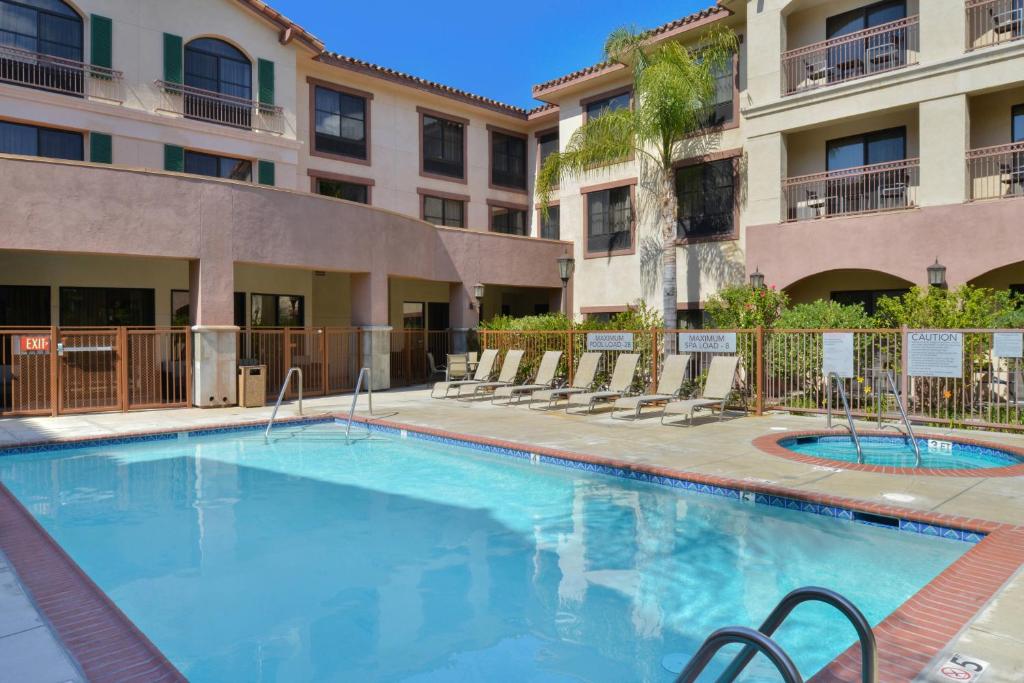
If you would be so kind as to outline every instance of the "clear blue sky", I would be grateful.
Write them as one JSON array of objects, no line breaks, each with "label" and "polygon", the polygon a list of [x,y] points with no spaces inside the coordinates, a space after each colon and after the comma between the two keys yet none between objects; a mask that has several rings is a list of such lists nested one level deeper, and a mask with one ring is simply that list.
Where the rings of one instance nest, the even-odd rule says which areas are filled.
[{"label": "clear blue sky", "polygon": [[269,4],[323,40],[328,49],[515,105],[531,107],[537,104],[531,97],[531,86],[599,61],[604,40],[612,29],[626,24],[648,29],[713,4],[713,0],[521,0],[503,3],[484,0],[452,0],[442,3],[377,0],[365,3],[336,0],[269,0]]}]

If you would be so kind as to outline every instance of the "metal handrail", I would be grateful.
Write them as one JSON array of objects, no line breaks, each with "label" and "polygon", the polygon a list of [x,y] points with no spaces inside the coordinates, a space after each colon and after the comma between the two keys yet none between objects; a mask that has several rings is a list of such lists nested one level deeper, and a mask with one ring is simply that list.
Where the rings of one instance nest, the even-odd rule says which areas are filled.
[{"label": "metal handrail", "polygon": [[[915,436],[907,413],[900,394],[896,385],[893,373],[887,370],[884,374],[891,392],[895,399],[898,410],[902,421],[906,428],[906,433],[912,445],[915,455],[915,467],[920,468],[922,465],[920,446]],[[880,391],[876,399],[879,426],[881,426],[882,416],[881,393]]]},{"label": "metal handrail", "polygon": [[269,440],[269,436],[277,414],[282,402],[291,378],[294,372],[298,375],[298,412],[301,417],[302,413],[303,381],[303,376],[301,368],[297,367],[291,367],[288,371],[283,382],[273,411],[265,431],[265,440]]},{"label": "metal handrail", "polygon": [[353,416],[361,389],[364,375],[367,379],[366,385],[369,405],[369,413],[373,415],[372,396],[372,384],[370,380],[370,369],[367,367],[362,367],[359,373],[347,419],[346,438],[346,443],[349,443]]},{"label": "metal handrail", "polygon": [[[861,611],[845,597],[827,588],[809,586],[793,590],[781,600],[758,629],[761,634],[770,638],[796,607],[805,602],[814,601],[830,605],[843,614],[856,630],[861,648],[861,683],[875,683],[877,679],[877,646],[873,630]],[[736,657],[719,677],[716,683],[730,683],[740,676],[745,668],[757,653],[757,648],[749,643]]]},{"label": "metal handrail", "polygon": [[832,386],[834,381],[839,390],[848,424],[848,428],[856,448],[858,464],[863,464],[864,460],[863,452],[859,437],[856,430],[844,387],[841,379],[836,372],[830,372],[827,377],[827,404],[826,406],[827,428],[832,430]]},{"label": "metal handrail", "polygon": [[761,632],[745,627],[727,627],[715,631],[707,638],[687,665],[676,679],[674,683],[693,683],[721,648],[731,644],[743,643],[754,652],[760,651],[773,663],[786,683],[803,683],[803,679],[792,660],[776,642]]}]

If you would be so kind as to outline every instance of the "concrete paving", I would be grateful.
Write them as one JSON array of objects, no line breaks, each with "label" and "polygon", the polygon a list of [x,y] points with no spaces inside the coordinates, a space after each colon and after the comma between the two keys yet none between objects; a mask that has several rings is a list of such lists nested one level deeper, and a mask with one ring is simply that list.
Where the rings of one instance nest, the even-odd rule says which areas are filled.
[{"label": "concrete paving", "polygon": [[[919,510],[933,511],[1012,524],[1024,524],[1024,477],[993,478],[882,474],[816,466],[765,454],[751,445],[752,440],[765,434],[824,428],[824,418],[773,413],[760,417],[729,414],[722,422],[710,418],[698,419],[693,426],[660,426],[655,409],[634,423],[611,419],[605,412],[586,416],[568,415],[561,411],[531,411],[524,406],[493,406],[485,401],[432,400],[427,390],[416,388],[379,393],[374,396],[374,417],[472,435],[501,439],[734,479],[775,483],[781,486]],[[0,420],[0,445],[158,430],[184,430],[209,425],[267,420],[272,409],[192,409]],[[1024,681],[1024,573],[1019,572],[936,660],[936,667],[955,651],[992,663],[983,678],[984,683]],[[954,435],[1024,448],[1024,435],[932,428],[917,428],[921,433]],[[352,396],[306,399],[304,415],[347,412]],[[295,403],[282,407],[280,417],[296,415]],[[367,416],[365,397],[360,397],[358,415]],[[926,672],[919,680],[941,680]]]}]

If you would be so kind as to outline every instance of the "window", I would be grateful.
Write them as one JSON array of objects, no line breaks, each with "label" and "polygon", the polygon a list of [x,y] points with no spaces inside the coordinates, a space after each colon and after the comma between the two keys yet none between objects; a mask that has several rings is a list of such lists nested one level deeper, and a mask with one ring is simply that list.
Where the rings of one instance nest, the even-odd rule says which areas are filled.
[{"label": "window", "polygon": [[1024,104],[1013,106],[1011,116],[1011,130],[1012,142],[1024,142]]},{"label": "window", "polygon": [[243,181],[251,181],[252,175],[252,161],[228,157],[224,157],[185,150],[185,173]]},{"label": "window", "polygon": [[883,297],[899,297],[907,293],[909,289],[888,289],[886,290],[867,290],[833,291],[830,296],[831,300],[843,305],[848,305],[861,304],[866,314],[871,315],[875,315],[878,300]]},{"label": "window", "polygon": [[732,158],[712,162],[681,167],[676,170],[675,184],[678,203],[677,237],[683,239],[726,236],[730,237],[734,234],[735,222],[735,176]]},{"label": "window", "polygon": [[[845,42],[828,49],[826,56],[828,82],[835,82],[897,67],[906,63],[907,45],[905,34],[901,37],[901,32],[884,31],[852,42]],[[906,17],[906,0],[886,0],[826,18],[826,39],[837,38],[902,19]]]},{"label": "window", "polygon": [[901,19],[906,18],[906,0],[886,0],[826,18],[826,39],[839,37]]},{"label": "window", "polygon": [[585,106],[585,110],[587,119],[596,118],[608,111],[613,111],[621,109],[626,109],[630,107],[632,94],[631,92],[623,92],[587,102]]},{"label": "window", "polygon": [[491,218],[490,223],[490,228],[492,232],[525,236],[527,233],[527,227],[526,210],[497,206],[491,206],[490,209]]},{"label": "window", "polygon": [[552,205],[548,207],[547,217],[545,218],[543,211],[539,211],[540,231],[541,238],[546,239],[556,240],[560,239],[560,207],[557,205]]},{"label": "window", "polygon": [[64,326],[151,326],[155,324],[154,289],[74,287],[61,287],[59,291],[60,303],[60,324]]},{"label": "window", "polygon": [[720,126],[733,122],[734,110],[735,65],[738,58],[734,57],[719,68],[714,75],[715,79],[715,93],[708,113],[708,117],[705,125],[709,127]]},{"label": "window", "polygon": [[84,148],[83,137],[81,133],[0,121],[0,152],[4,153],[83,161],[84,157]]},{"label": "window", "polygon": [[190,324],[190,292],[187,290],[171,290],[171,326],[182,326]]},{"label": "window", "polygon": [[861,166],[902,160],[906,158],[906,127],[895,128],[828,141],[826,147],[827,156],[826,165],[827,170],[832,171],[859,167]]},{"label": "window", "polygon": [[526,139],[520,136],[511,135],[491,130],[492,158],[491,180],[493,185],[526,190]]},{"label": "window", "polygon": [[315,147],[317,151],[364,160],[368,159],[367,132],[367,98],[323,87],[315,86]]},{"label": "window", "polygon": [[369,204],[369,185],[355,182],[330,179],[318,178],[316,181],[316,192],[319,194],[336,198],[365,204]]},{"label": "window", "polygon": [[425,195],[423,199],[423,216],[426,221],[442,226],[464,228],[464,204],[462,200]]},{"label": "window", "polygon": [[0,285],[0,326],[46,326],[50,325],[51,312],[50,308],[51,290],[49,286],[34,286]]},{"label": "window", "polygon": [[706,326],[707,318],[703,309],[684,309],[677,311],[677,324],[680,329],[702,329]]},{"label": "window", "polygon": [[[81,17],[68,5],[60,0],[0,0],[0,45],[63,58],[79,62],[83,62],[83,23]],[[11,62],[3,60],[0,68],[13,68]],[[41,70],[48,67],[18,62],[25,67],[33,66]],[[47,80],[32,79],[32,82],[51,82]]]},{"label": "window", "polygon": [[425,304],[422,302],[403,302],[403,329],[410,330],[422,330],[426,328],[425,311]]},{"label": "window", "polygon": [[304,297],[293,295],[261,294],[253,293],[251,297],[251,321],[253,327],[304,327]]},{"label": "window", "polygon": [[461,179],[465,178],[464,159],[464,124],[430,115],[422,114],[423,172]]},{"label": "window", "polygon": [[538,160],[539,168],[542,168],[547,159],[551,154],[559,151],[559,134],[557,130],[538,136]]},{"label": "window", "polygon": [[[210,38],[201,38],[189,42],[184,49],[184,83],[188,86],[247,101],[252,100],[252,79],[250,62],[238,49],[221,40]],[[251,128],[252,107],[249,103],[214,98],[207,95],[186,92],[184,96],[184,112],[187,117],[244,128]]]},{"label": "window", "polygon": [[632,248],[632,234],[633,216],[631,196],[631,186],[626,186],[591,192],[586,194],[587,222],[587,251],[596,253],[628,250]]},{"label": "window", "polygon": [[233,295],[234,299],[233,304],[233,309],[234,325],[243,328],[247,326],[246,313],[246,292],[234,292]]}]

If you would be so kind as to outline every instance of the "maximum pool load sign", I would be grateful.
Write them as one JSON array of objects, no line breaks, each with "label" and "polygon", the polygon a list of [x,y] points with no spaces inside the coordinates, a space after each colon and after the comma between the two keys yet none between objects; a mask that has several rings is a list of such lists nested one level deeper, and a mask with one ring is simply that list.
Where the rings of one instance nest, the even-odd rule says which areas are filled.
[{"label": "maximum pool load sign", "polygon": [[823,346],[822,361],[822,374],[827,377],[831,373],[835,373],[841,378],[854,378],[853,347],[853,333],[838,332],[840,333],[822,333]]},{"label": "maximum pool load sign", "polygon": [[963,333],[951,331],[910,331],[907,335],[908,360],[907,367],[909,377],[943,377],[960,378],[963,373]]},{"label": "maximum pool load sign", "polygon": [[1024,333],[1010,332],[997,332],[993,334],[993,352],[996,357],[1001,358],[1021,358],[1024,354]]},{"label": "maximum pool load sign", "polygon": [[634,345],[633,333],[625,332],[592,332],[587,334],[587,351],[633,351]]},{"label": "maximum pool load sign", "polygon": [[736,353],[737,333],[679,332],[678,337],[679,352],[684,353]]},{"label": "maximum pool load sign", "polygon": [[989,663],[980,659],[954,652],[947,660],[939,664],[928,680],[936,683],[952,681],[961,681],[969,683],[976,683],[989,667]]}]

